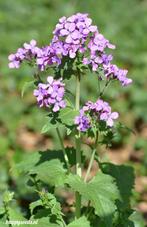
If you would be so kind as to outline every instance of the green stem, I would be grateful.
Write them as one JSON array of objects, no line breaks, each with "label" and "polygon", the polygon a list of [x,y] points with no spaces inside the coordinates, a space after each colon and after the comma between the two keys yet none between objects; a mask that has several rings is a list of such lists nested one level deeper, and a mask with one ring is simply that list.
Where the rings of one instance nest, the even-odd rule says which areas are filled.
[{"label": "green stem", "polygon": [[76,110],[79,110],[80,108],[80,74],[77,74],[76,79],[76,95],[75,106]]},{"label": "green stem", "polygon": [[104,86],[102,91],[100,91],[99,97],[101,98],[104,94],[106,89],[110,83],[112,81],[109,80],[108,82],[107,80]]},{"label": "green stem", "polygon": [[96,149],[93,149],[91,157],[87,171],[84,179],[84,182],[86,182],[91,170],[93,163],[96,151]]},{"label": "green stem", "polygon": [[42,81],[40,76],[39,73],[38,68],[35,67],[34,69],[34,73],[33,73],[35,80],[39,81],[40,83]]},{"label": "green stem", "polygon": [[92,207],[87,215],[87,219],[89,219],[89,216],[90,218],[92,211],[93,213],[93,211]]},{"label": "green stem", "polygon": [[[76,174],[81,177],[82,176],[81,163],[81,138],[79,133],[78,137],[77,135],[75,139],[76,147]],[[76,95],[75,106],[76,110],[79,110],[80,106],[80,77],[79,73],[76,77]],[[76,209],[75,214],[76,218],[79,218],[81,214],[81,196],[78,191],[77,193],[76,191],[75,196]]]},{"label": "green stem", "polygon": [[92,152],[92,153],[89,164],[86,174],[84,180],[84,182],[86,182],[91,170],[95,156],[96,150],[97,150],[98,136],[98,132],[97,130],[96,136],[94,148]]},{"label": "green stem", "polygon": [[60,143],[63,153],[65,162],[67,167],[68,171],[70,171],[70,167],[68,157],[66,153],[62,138],[60,133],[59,128],[56,128],[56,130]]},{"label": "green stem", "polygon": [[99,97],[101,93],[100,80],[98,76],[98,78],[98,95]]},{"label": "green stem", "polygon": [[38,183],[36,179],[36,176],[32,175],[31,178],[33,182],[36,189],[36,192],[39,193],[40,189]]},{"label": "green stem", "polygon": [[[8,202],[7,204],[4,200],[3,203],[5,211],[6,219],[8,222],[10,221],[9,215],[9,213]],[[10,227],[13,226],[9,223],[8,226]]]}]

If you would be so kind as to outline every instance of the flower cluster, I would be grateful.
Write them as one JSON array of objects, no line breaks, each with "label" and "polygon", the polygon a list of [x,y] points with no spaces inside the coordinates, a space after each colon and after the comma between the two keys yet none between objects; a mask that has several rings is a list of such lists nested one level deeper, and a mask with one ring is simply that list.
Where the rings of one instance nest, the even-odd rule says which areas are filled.
[{"label": "flower cluster", "polygon": [[21,63],[25,60],[26,60],[30,63],[34,61],[40,70],[40,71],[44,71],[45,70],[47,66],[51,66],[51,65],[55,64],[59,65],[61,63],[61,59],[57,54],[57,49],[52,47],[53,46],[48,46],[40,48],[36,46],[36,42],[35,40],[31,40],[29,44],[28,43],[24,43],[23,46],[23,48],[19,48],[15,54],[10,54],[8,58],[10,62],[9,64],[9,68],[19,68]]},{"label": "flower cluster", "polygon": [[76,116],[75,119],[75,124],[77,125],[77,129],[82,132],[83,132],[87,131],[90,127],[91,126],[90,122],[90,118],[87,116],[85,114],[82,108],[80,111],[80,112],[79,116]]},{"label": "flower cluster", "polygon": [[69,58],[73,58],[77,57],[77,53],[81,53],[81,60],[83,64],[89,66],[92,71],[97,71],[100,67],[107,79],[116,79],[120,81],[123,87],[129,84],[133,81],[127,78],[127,70],[120,69],[115,65],[111,63],[114,56],[106,54],[106,49],[113,49],[116,47],[110,43],[98,30],[97,26],[92,24],[92,19],[88,17],[88,14],[78,13],[69,17],[64,17],[60,18],[53,32],[53,38],[50,44],[46,47],[38,48],[35,40],[31,40],[30,44],[24,43],[23,48],[19,48],[15,54],[9,55],[9,68],[19,68],[22,61],[26,60],[30,62],[34,62],[38,66],[39,70],[44,71],[50,66],[56,65],[58,67],[62,62],[62,58],[67,55]]},{"label": "flower cluster", "polygon": [[89,52],[88,56],[83,58],[83,64],[87,65],[91,65],[93,71],[96,71],[100,65],[102,68],[104,64],[107,64],[111,62],[113,58],[112,55],[107,55],[105,52],[105,50],[106,48],[113,49],[116,47],[110,43],[104,36],[97,31],[90,37],[90,40],[88,44],[88,48]]},{"label": "flower cluster", "polygon": [[15,54],[11,54],[8,56],[9,62],[10,60],[9,67],[10,68],[19,68],[21,63],[25,60],[31,61],[32,58],[36,56],[37,56],[37,55],[40,50],[36,45],[36,41],[35,40],[31,40],[29,44],[28,43],[24,43],[23,48],[19,48]]},{"label": "flower cluster", "polygon": [[53,33],[54,35],[52,42],[52,45],[58,45],[59,48],[59,44],[62,51],[63,55],[69,55],[70,58],[75,58],[76,56],[77,51],[81,52],[82,53],[86,51],[85,43],[87,39],[87,38],[91,32],[95,32],[97,31],[97,27],[92,25],[92,21],[89,17],[88,19],[88,14],[84,14],[78,13],[77,14],[67,18],[65,17],[63,17],[59,19],[59,23],[57,24],[55,29]]},{"label": "flower cluster", "polygon": [[108,63],[110,64],[105,64],[104,67],[104,71],[105,75],[108,79],[110,78],[119,80],[121,82],[122,86],[126,86],[130,84],[131,82],[132,84],[132,79],[126,77],[126,76],[128,72],[128,70],[119,69],[116,65],[112,64]]},{"label": "flower cluster", "polygon": [[114,121],[113,120],[118,118],[118,116],[119,116],[117,112],[111,112],[111,108],[108,103],[102,100],[103,99],[99,99],[94,103],[90,101],[87,102],[80,111],[80,112],[79,116],[76,116],[75,121],[76,126],[77,124],[77,129],[80,131],[84,132],[88,130],[91,126],[92,128],[92,122],[96,122],[96,123],[100,121],[105,121],[107,126],[112,127],[114,123]]},{"label": "flower cluster", "polygon": [[[84,65],[89,65],[93,71],[96,71],[100,66],[103,71],[107,79],[116,79],[120,81],[123,87],[129,84],[133,81],[127,78],[127,70],[120,69],[116,66],[114,70],[110,69],[115,67],[111,62],[114,56],[106,54],[106,48],[113,49],[116,47],[110,43],[98,30],[97,26],[92,25],[92,21],[87,14],[78,13],[67,18],[65,17],[60,18],[58,23],[53,33],[54,35],[51,44],[52,47],[58,51],[56,52],[62,56],[67,56],[67,55],[71,58],[75,58],[78,52],[82,54],[82,61]],[[113,76],[108,77],[108,74]]]},{"label": "flower cluster", "polygon": [[[93,67],[94,72],[98,66],[98,64],[105,62],[104,57],[104,52],[105,48],[110,48],[112,49],[116,47],[108,42],[110,41],[106,39],[103,35],[98,32],[98,30],[97,26],[93,25],[92,26],[92,21],[88,16],[88,14],[84,14],[78,13],[74,15],[68,18],[64,17],[60,18],[58,23],[53,33],[54,35],[51,45],[58,49],[58,53],[61,54],[66,55],[64,56],[69,55],[70,58],[75,58],[78,51],[83,54],[83,61],[87,59],[87,64],[92,63],[93,66],[94,64],[92,60],[94,60],[94,58],[96,63],[97,63],[97,67]],[[90,51],[90,60],[88,60],[88,58],[84,57],[84,53],[85,54],[87,55],[87,51]],[[97,52],[99,51],[99,56],[96,56]],[[102,55],[101,57],[100,54]],[[109,60],[109,55],[108,58]]]},{"label": "flower cluster", "polygon": [[37,56],[36,63],[41,71],[44,71],[45,70],[47,66],[52,66],[50,65],[57,64],[57,65],[61,64],[61,59],[62,58],[58,57],[57,53],[56,48],[54,48],[51,46],[47,46],[42,48],[38,51]]},{"label": "flower cluster", "polygon": [[47,78],[47,82],[49,82],[45,84],[43,83],[39,83],[38,85],[38,89],[35,89],[34,92],[34,96],[37,97],[37,100],[39,107],[49,107],[55,112],[59,111],[61,108],[65,108],[66,104],[66,103],[63,99],[65,91],[64,87],[64,83],[60,82],[63,80],[61,79],[57,80],[53,79],[54,78],[50,76]]}]

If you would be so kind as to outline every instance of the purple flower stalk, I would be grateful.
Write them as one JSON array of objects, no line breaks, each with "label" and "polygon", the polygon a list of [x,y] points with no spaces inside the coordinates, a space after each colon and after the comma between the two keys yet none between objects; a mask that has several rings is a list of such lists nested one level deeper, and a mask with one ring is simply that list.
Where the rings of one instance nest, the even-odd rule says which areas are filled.
[{"label": "purple flower stalk", "polygon": [[58,111],[62,108],[65,108],[66,104],[65,100],[63,100],[65,91],[64,87],[64,83],[60,82],[62,81],[62,79],[56,80],[52,78],[54,77],[49,76],[47,79],[47,84],[41,83],[38,84],[38,89],[35,89],[34,92],[34,96],[37,97],[37,100],[39,107],[47,107],[51,108],[53,112],[57,112]]},{"label": "purple flower stalk", "polygon": [[108,103],[102,100],[103,99],[99,99],[94,103],[90,101],[87,102],[80,111],[80,115],[75,118],[75,124],[77,125],[77,129],[82,132],[86,132],[88,129],[92,127],[93,121],[97,124],[100,121],[105,121],[107,126],[112,127],[114,124],[114,120],[118,118],[119,114],[116,112],[111,112],[111,108]]}]

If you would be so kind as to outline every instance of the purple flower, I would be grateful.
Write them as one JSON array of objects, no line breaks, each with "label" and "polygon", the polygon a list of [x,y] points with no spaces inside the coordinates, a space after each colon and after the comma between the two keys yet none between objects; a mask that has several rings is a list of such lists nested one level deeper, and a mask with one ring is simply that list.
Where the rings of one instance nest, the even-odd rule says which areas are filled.
[{"label": "purple flower", "polygon": [[89,45],[88,43],[88,47],[93,55],[94,54],[95,54],[96,51],[103,52],[104,52],[105,48],[115,49],[114,48],[116,47],[108,42],[110,41],[106,39],[105,38],[102,34],[101,34],[98,32],[96,32],[90,40]]},{"label": "purple flower", "polygon": [[8,66],[10,67],[8,68],[19,68],[21,63],[25,58],[26,54],[26,50],[22,48],[19,48],[15,54],[11,54],[8,56],[8,60],[10,61]]},{"label": "purple flower", "polygon": [[93,122],[96,126],[98,122],[99,124],[99,121],[105,121],[107,126],[112,127],[114,123],[114,120],[118,118],[118,116],[119,116],[117,112],[111,112],[111,108],[108,103],[102,100],[103,99],[99,99],[94,103],[90,101],[87,102],[80,111],[80,115],[75,118],[75,124],[77,125],[77,129],[80,131],[85,132],[93,125]]},{"label": "purple flower", "polygon": [[54,45],[54,43],[59,43],[61,44],[57,46],[62,49],[63,55],[69,55],[70,58],[75,58],[78,51],[82,53],[84,53],[86,50],[85,46],[87,38],[88,38],[90,34],[95,32],[97,31],[97,27],[92,25],[92,21],[89,17],[88,19],[88,14],[84,14],[78,13],[74,15],[71,15],[73,16],[67,18],[65,17],[59,19],[59,23],[57,24],[55,29],[53,33],[54,35],[52,42],[52,45]]},{"label": "purple flower", "polygon": [[11,54],[8,58],[10,62],[9,63],[9,68],[19,68],[21,63],[25,60],[30,63],[36,64],[41,71],[45,71],[50,66],[54,66],[58,67],[62,63],[62,59],[66,56],[72,59],[76,58],[78,53],[83,64],[89,66],[91,70],[95,72],[100,68],[104,73],[107,79],[116,79],[121,82],[122,86],[126,86],[133,82],[131,79],[127,78],[127,70],[120,69],[115,65],[111,63],[113,58],[113,57],[110,53],[109,56],[106,52],[107,49],[113,49],[116,47],[110,43],[108,39],[107,39],[101,34],[96,26],[92,24],[92,19],[88,17],[88,14],[78,13],[69,17],[64,17],[60,18],[53,32],[53,38],[50,44],[46,47],[38,48],[35,40],[31,40],[30,43],[24,43],[23,48],[19,48],[15,54]]},{"label": "purple flower", "polygon": [[8,57],[9,62],[10,60],[9,67],[10,68],[19,68],[20,64],[20,59],[16,59],[18,58],[14,55],[16,54],[10,54]]},{"label": "purple flower", "polygon": [[114,123],[113,120],[117,119],[119,115],[118,114],[117,112],[113,112],[109,114],[105,112],[100,115],[100,120],[106,121],[107,126],[108,126],[112,127]]},{"label": "purple flower", "polygon": [[38,43],[34,40],[31,40],[29,44],[28,43],[24,43],[24,45],[23,45],[25,50],[29,52],[27,53],[34,56],[38,53],[39,49],[36,45]]},{"label": "purple flower", "polygon": [[89,52],[89,57],[87,58],[84,57],[83,60],[83,64],[88,65],[90,64],[93,72],[97,70],[99,66],[103,66],[103,64],[109,64],[112,60],[113,59],[112,55],[108,55],[105,53],[105,49],[107,48],[114,49],[115,47],[114,45],[110,44],[108,40],[104,38],[104,36],[97,31],[97,32],[94,33],[93,36],[90,37],[90,40],[88,44],[88,49],[90,53]]},{"label": "purple flower", "polygon": [[46,67],[47,66],[55,64],[59,65],[61,63],[61,59],[57,56],[56,49],[50,46],[47,46],[39,50],[37,54],[37,58],[36,63],[41,71],[44,71]]},{"label": "purple flower", "polygon": [[89,127],[90,129],[90,119],[85,115],[83,109],[82,111],[81,109],[80,114],[79,116],[76,116],[75,121],[76,126],[77,124],[77,129],[82,132],[84,132],[88,130]]},{"label": "purple flower", "polygon": [[127,78],[126,76],[128,72],[127,70],[123,69],[119,69],[116,65],[112,64],[108,63],[110,64],[104,65],[103,64],[105,76],[109,79],[109,78],[112,79],[116,79],[120,81],[122,85],[122,86],[126,86],[130,84],[131,82],[132,84],[132,79]]},{"label": "purple flower", "polygon": [[64,86],[64,85],[61,81],[63,80],[61,79],[57,80],[53,79],[51,76],[47,77],[47,84],[41,83],[38,84],[38,88],[34,90],[34,96],[37,97],[37,100],[39,107],[47,107],[51,108],[53,112],[57,112],[58,111],[62,108],[65,108],[66,104],[67,103],[63,100],[65,91]]},{"label": "purple flower", "polygon": [[24,43],[23,48],[19,48],[15,54],[11,54],[8,56],[8,60],[10,61],[8,65],[10,69],[11,68],[19,68],[21,63],[25,60],[30,61],[35,57],[36,57],[40,49],[36,46],[36,42],[35,40],[31,40],[29,44],[28,43]]},{"label": "purple flower", "polygon": [[111,54],[109,55],[105,54],[101,54],[103,55],[101,56],[103,64],[107,65],[108,64],[113,60],[113,56]]}]

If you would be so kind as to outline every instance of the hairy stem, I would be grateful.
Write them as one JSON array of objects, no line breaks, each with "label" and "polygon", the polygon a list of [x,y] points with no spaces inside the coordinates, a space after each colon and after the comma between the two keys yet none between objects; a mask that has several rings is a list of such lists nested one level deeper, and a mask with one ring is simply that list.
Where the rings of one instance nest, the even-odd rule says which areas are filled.
[{"label": "hairy stem", "polygon": [[86,174],[84,180],[84,182],[86,182],[90,173],[93,163],[95,155],[97,149],[98,137],[98,132],[97,130],[95,141],[94,149],[93,149],[89,164]]},{"label": "hairy stem", "polygon": [[84,179],[84,182],[86,182],[90,173],[93,163],[95,154],[96,153],[96,149],[93,149],[91,157],[87,171]]},{"label": "hairy stem", "polygon": [[70,167],[68,157],[66,153],[62,138],[60,133],[59,128],[56,128],[56,130],[60,143],[63,153],[64,158],[68,171],[70,171]]},{"label": "hairy stem", "polygon": [[[81,177],[82,173],[81,166],[81,141],[80,134],[78,136],[77,135],[75,140],[76,146],[76,174]],[[81,75],[77,74],[76,79],[76,99],[75,106],[76,110],[79,110],[80,106],[80,76]],[[76,191],[75,195],[76,203],[76,210],[75,214],[76,218],[79,218],[81,214],[81,196],[78,191],[77,193]]]}]

